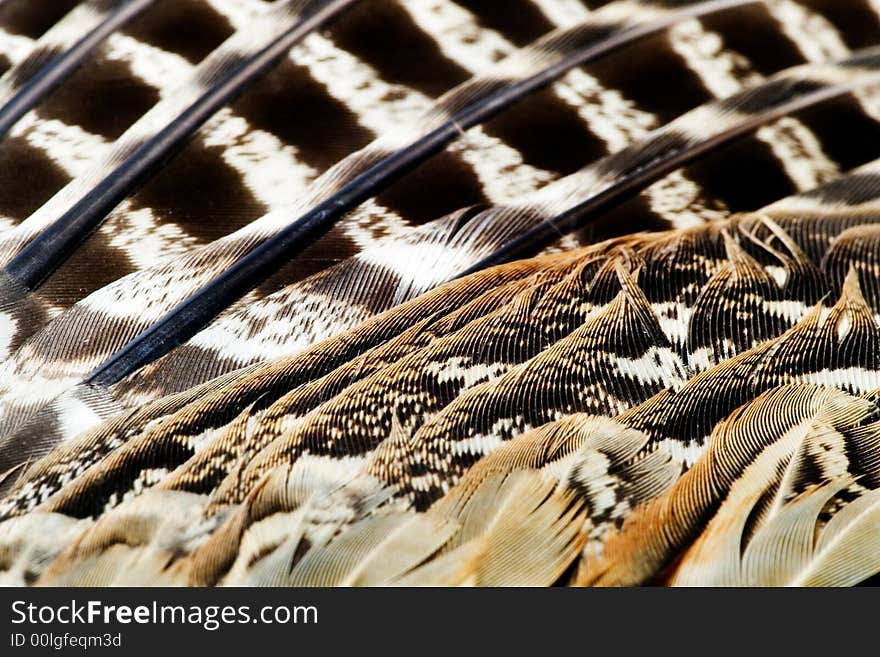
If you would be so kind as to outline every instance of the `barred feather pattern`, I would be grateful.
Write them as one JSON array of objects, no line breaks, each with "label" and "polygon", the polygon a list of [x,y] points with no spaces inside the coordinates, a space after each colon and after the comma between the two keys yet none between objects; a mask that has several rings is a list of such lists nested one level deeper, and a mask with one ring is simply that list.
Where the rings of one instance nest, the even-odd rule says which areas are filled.
[{"label": "barred feather pattern", "polygon": [[[178,260],[160,270],[132,275],[139,280],[125,279],[87,298],[26,343],[20,351],[22,357],[7,364],[10,380],[17,380],[16,390],[20,391],[7,397],[7,403],[14,408],[18,405],[15,395],[25,396],[29,401],[23,405],[31,408],[37,395],[55,394],[88,373],[89,369],[111,354],[113,350],[172,306],[174,301],[184,296],[231,261],[212,248],[189,264]],[[431,284],[430,280],[413,287],[401,289],[405,281],[413,280],[412,273],[406,270],[397,271],[387,263],[396,260],[404,264],[415,258],[423,258],[421,254],[410,255],[407,248],[407,237],[403,235],[402,240],[394,240],[384,247],[385,252],[367,251],[363,257],[354,261],[345,280],[336,283],[331,279],[329,293],[314,291],[309,282],[294,287],[261,302],[259,298],[260,290],[244,299],[240,316],[230,309],[228,321],[220,321],[182,349],[183,357],[199,357],[200,363],[170,367],[176,371],[205,372],[208,377],[272,354],[277,354],[282,344],[288,349],[304,346],[363,320],[379,301],[379,294],[371,294],[369,302],[347,299],[337,302],[348,317],[325,327],[319,324],[310,331],[307,323],[303,335],[292,335],[283,329],[291,323],[284,318],[295,313],[301,317],[315,314],[325,307],[328,297],[335,300],[347,286],[364,289],[359,278],[348,284],[349,277],[358,276],[363,267],[378,271],[373,275],[386,278],[389,295],[380,310],[390,304],[422,291]],[[493,74],[486,79],[465,84],[463,88],[450,94],[419,123],[412,127],[422,134],[437,122],[437,116],[446,116],[480,90],[484,93],[512,75],[521,77],[547,59],[548,47],[558,43],[569,50],[593,34],[599,26],[607,26],[611,19],[595,19],[582,26],[577,26],[558,35],[546,38],[532,54],[525,52],[514,63],[506,77]],[[581,153],[577,157],[587,159],[591,153],[600,154],[620,143],[622,131],[624,140],[630,140],[644,133],[645,127],[662,119],[641,110],[631,120],[627,114],[619,116],[603,112],[602,120],[581,128],[585,136],[576,148]],[[457,236],[456,226],[462,223],[453,218],[422,230],[428,234],[415,237],[419,245],[426,245],[429,237],[438,242],[434,248],[442,257],[455,256],[465,247],[465,253],[447,263],[440,261],[436,268],[441,276],[440,264],[448,267],[447,272],[454,273],[456,264],[465,268],[469,262],[462,258],[478,258],[478,247],[491,248],[492,242],[483,245],[475,244],[470,232]],[[349,236],[336,238],[337,230],[325,237],[334,253],[340,254],[340,240],[349,243],[352,236],[357,244],[370,245],[371,235],[380,236],[387,232],[383,228],[385,211],[381,209],[379,218],[369,204],[363,210],[373,218],[353,216],[339,227]],[[327,182],[327,189],[319,185],[315,196],[302,202],[307,205],[336,187],[350,175],[388,152],[388,139],[367,151],[355,154],[351,160],[333,168],[339,173]],[[699,213],[698,207],[706,206],[706,219],[722,216],[723,200],[686,197],[690,192],[681,189],[683,183],[674,180],[662,182],[647,192],[649,197],[681,197],[684,193],[688,207]],[[598,94],[600,102],[628,103],[625,99],[615,100],[611,94],[606,101],[600,87],[587,81],[588,87],[584,89],[583,74],[571,76],[581,78],[579,90],[558,91],[555,95],[563,97],[552,101],[558,112],[575,103],[585,106],[593,104],[592,97]],[[622,125],[615,129],[615,141],[604,143],[591,135],[592,125],[609,123]],[[665,46],[672,60],[667,66],[687,69],[692,64],[676,52],[673,43]],[[835,166],[829,164],[820,147],[809,152],[821,160],[816,166],[829,177]],[[222,245],[218,243],[217,248],[234,250],[228,257],[234,257],[246,248],[239,240],[227,241]],[[559,186],[548,192],[547,197],[565,202],[571,187]],[[173,391],[166,386],[174,385],[174,378],[163,372],[155,377],[167,382],[164,388],[150,394],[154,395]],[[15,419],[4,425],[4,431],[10,430],[27,411],[7,411]],[[256,324],[267,327],[262,335],[239,329]],[[654,219],[654,211],[648,211],[645,226],[665,223],[662,218]],[[87,359],[78,346],[87,340],[92,347]],[[477,178],[506,178],[511,174],[505,171],[503,177],[489,172]],[[490,234],[485,239],[502,239],[491,230],[494,221],[484,230]],[[693,91],[684,94],[682,109],[688,108]],[[680,201],[671,200],[660,204],[682,209]],[[766,147],[758,144],[756,157],[764,159]],[[406,133],[395,132],[393,137],[396,143],[406,138]],[[201,381],[189,379],[176,384],[178,388]],[[296,262],[311,261],[308,251],[292,265],[296,269]],[[711,93],[702,88],[701,80],[694,80],[702,94]],[[426,204],[423,188],[419,194],[420,205]],[[449,243],[456,237],[462,242],[461,248]],[[663,107],[667,117],[678,110]],[[276,223],[289,215],[272,215]],[[707,59],[717,56],[715,52],[699,55]],[[193,276],[190,280],[181,273],[193,270]],[[319,291],[329,283],[318,279]],[[484,203],[485,197],[473,197],[473,202]],[[243,345],[237,353],[230,347],[234,344]],[[479,161],[493,159],[491,151]],[[363,228],[370,224],[369,235],[363,235]],[[129,306],[135,310],[131,312],[121,309]],[[570,186],[577,184],[578,180],[570,180]],[[172,287],[167,283],[173,279],[176,284]],[[263,287],[264,294],[273,289]],[[527,159],[528,151],[519,156]],[[771,21],[772,17],[764,17],[765,22]],[[737,85],[736,78],[728,85]],[[73,357],[71,351],[78,353],[78,357]],[[610,14],[615,18],[619,11]],[[462,155],[457,160],[468,159]],[[449,192],[440,188],[439,193]],[[546,164],[540,168],[546,172]],[[41,373],[34,377],[36,369]],[[572,117],[577,122],[581,117]],[[391,287],[397,281],[396,289]],[[345,228],[353,223],[353,228]]]},{"label": "barred feather pattern", "polygon": [[[0,182],[0,373],[0,582],[16,585],[639,585],[855,585],[877,576],[880,429],[880,199],[878,7],[867,0],[517,1],[500,13],[492,3],[444,0],[307,1],[215,0],[40,3],[11,0],[0,8],[0,114],[31,83],[75,60],[72,70],[20,117],[0,141],[0,157],[16,166]],[[324,201],[343,203],[348,188],[442,127],[544,73],[542,84],[460,132],[407,174],[375,184],[360,202],[218,307],[205,308],[195,331],[171,335],[152,361],[110,382],[89,377],[195,299]],[[162,167],[127,185],[57,262],[27,247],[64,227],[105,182],[142,157],[140,150],[267,47],[303,24],[311,26],[170,152]],[[75,51],[81,38],[118,19],[86,52]],[[21,276],[23,262],[53,269],[45,280]],[[186,22],[205,26],[198,40],[179,38]],[[115,95],[124,111],[110,118],[103,100]]]}]

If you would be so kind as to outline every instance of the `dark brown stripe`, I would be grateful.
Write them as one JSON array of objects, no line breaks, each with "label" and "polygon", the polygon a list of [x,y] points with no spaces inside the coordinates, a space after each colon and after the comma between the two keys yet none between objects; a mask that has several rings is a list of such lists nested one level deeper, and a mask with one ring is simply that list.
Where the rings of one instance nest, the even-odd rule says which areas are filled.
[{"label": "dark brown stripe", "polygon": [[421,224],[441,217],[451,212],[467,206],[485,204],[487,200],[483,193],[482,185],[471,166],[464,162],[455,154],[444,151],[405,176],[377,197],[379,203],[395,211],[414,224]]},{"label": "dark brown stripe", "polygon": [[125,62],[107,59],[100,51],[44,101],[37,110],[40,115],[49,118],[56,118],[70,125],[78,125],[88,132],[101,135],[109,141],[116,139],[159,100],[159,92],[135,75]]},{"label": "dark brown stripe", "polygon": [[688,67],[687,62],[673,50],[665,33],[638,43],[602,59],[589,67],[589,72],[597,78],[602,86],[618,90],[626,98],[635,102],[642,110],[658,115],[660,125],[669,121],[690,109],[713,99],[698,76]]},{"label": "dark brown stripe", "polygon": [[754,210],[793,193],[796,189],[768,144],[752,136],[721,149],[708,158],[686,168],[685,175],[702,187],[706,194],[720,200],[732,211]]},{"label": "dark brown stripe", "polygon": [[31,146],[23,137],[8,137],[0,143],[0,214],[13,219],[23,220],[41,206],[71,179],[43,150]]},{"label": "dark brown stripe", "polygon": [[35,39],[41,36],[79,3],[79,0],[9,0],[0,7],[0,27],[10,33],[22,35]]},{"label": "dark brown stripe", "polygon": [[769,13],[764,5],[753,5],[732,11],[710,14],[701,20],[706,29],[721,35],[725,47],[743,55],[748,59],[752,69],[766,76],[783,69],[803,63],[804,59],[797,46],[784,36],[779,23]]},{"label": "dark brown stripe", "polygon": [[606,144],[592,133],[587,124],[574,107],[563,101],[550,89],[546,89],[527,98],[486,124],[486,132],[503,140],[521,153],[526,163],[542,169],[568,174],[607,154]]},{"label": "dark brown stripe", "polygon": [[331,38],[341,47],[349,51],[376,69],[384,80],[409,86],[429,95],[435,97],[470,78],[470,73],[456,63],[444,56],[437,43],[417,26],[406,11],[394,0],[373,0],[358,4],[343,14],[329,31]]},{"label": "dark brown stripe", "polygon": [[352,152],[370,143],[374,137],[373,133],[358,122],[358,117],[329,93],[324,85],[313,79],[306,67],[296,65],[290,59],[286,59],[256,84],[241,98],[233,104],[233,110],[256,127],[270,132],[286,143],[296,146],[298,159],[322,171]]},{"label": "dark brown stripe", "polygon": [[820,142],[825,153],[841,165],[842,169],[847,170],[877,158],[880,145],[880,124],[873,118],[866,116],[858,102],[850,97],[842,97],[798,114],[801,121],[815,133]]},{"label": "dark brown stripe", "polygon": [[553,29],[554,25],[531,0],[507,0],[503,3],[496,0],[456,0],[458,4],[464,7],[478,18],[481,25],[501,33],[505,38],[518,46],[526,45]]},{"label": "dark brown stripe", "polygon": [[125,32],[135,38],[143,42],[182,56],[192,63],[198,63],[231,35],[235,31],[227,19],[202,0],[164,0],[142,14],[126,27]]},{"label": "dark brown stripe", "polygon": [[150,207],[158,219],[179,225],[191,236],[202,242],[209,242],[224,236],[262,216],[268,209],[252,193],[239,173],[224,161],[222,147],[207,147],[197,136],[179,155],[168,162],[133,198],[134,206]]},{"label": "dark brown stripe", "polygon": [[880,21],[877,14],[871,9],[867,0],[801,0],[802,4],[820,13],[834,24],[849,47],[855,50],[873,45],[880,42]]}]

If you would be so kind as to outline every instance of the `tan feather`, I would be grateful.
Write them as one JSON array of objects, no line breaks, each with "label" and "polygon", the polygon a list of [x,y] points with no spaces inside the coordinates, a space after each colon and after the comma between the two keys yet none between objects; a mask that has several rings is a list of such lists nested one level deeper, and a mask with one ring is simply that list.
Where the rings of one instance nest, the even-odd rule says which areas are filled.
[{"label": "tan feather", "polygon": [[[549,481],[534,473],[520,472],[512,475],[490,477],[474,490],[464,505],[457,507],[456,519],[461,523],[461,529],[448,545],[456,547],[444,556],[447,561],[441,571],[455,574],[453,578],[472,585],[485,586],[547,586],[558,580],[577,556],[583,543],[582,527],[585,517],[584,508],[570,492],[558,490],[555,482]],[[429,579],[420,580],[419,572],[414,572],[406,581],[411,584],[428,583]],[[422,575],[437,574],[441,569],[433,568]],[[459,570],[452,569],[450,561],[459,562]]]},{"label": "tan feather", "polygon": [[108,586],[124,582],[131,585],[178,585],[186,582],[186,577],[170,567],[179,553],[186,552],[190,543],[197,543],[217,525],[216,521],[205,524],[202,519],[204,498],[193,494],[167,491],[151,491],[147,494],[131,499],[85,528],[79,535],[49,566],[36,584],[52,586]]},{"label": "tan feather", "polygon": [[[708,532],[691,554],[691,561],[679,577],[679,581],[690,583],[730,583],[740,580],[735,566],[742,535],[741,513],[761,523],[760,511],[754,508],[762,499],[769,510],[762,522],[768,522],[785,508],[785,499],[793,496],[795,478],[801,489],[805,484],[801,476],[787,476],[787,467],[800,468],[799,452],[822,440],[827,431],[849,431],[877,415],[877,408],[869,401],[832,389],[809,386],[784,386],[768,392],[741,408],[716,427],[706,451],[690,470],[664,494],[640,508],[627,519],[619,533],[609,538],[601,558],[583,564],[579,577],[580,583],[624,585],[644,582],[657,577],[710,523]],[[695,554],[710,555],[701,561]],[[774,505],[774,493],[782,500]],[[779,574],[786,572],[780,564]]]},{"label": "tan feather", "polygon": [[867,579],[880,571],[880,490],[872,490],[844,506],[825,524],[819,515],[834,496],[854,482],[851,478],[841,477],[808,489],[788,503],[769,521],[765,523],[753,534],[742,554],[740,547],[743,532],[751,510],[747,495],[737,503],[726,503],[701,537],[684,556],[670,582],[674,585],[799,586],[852,586]]}]

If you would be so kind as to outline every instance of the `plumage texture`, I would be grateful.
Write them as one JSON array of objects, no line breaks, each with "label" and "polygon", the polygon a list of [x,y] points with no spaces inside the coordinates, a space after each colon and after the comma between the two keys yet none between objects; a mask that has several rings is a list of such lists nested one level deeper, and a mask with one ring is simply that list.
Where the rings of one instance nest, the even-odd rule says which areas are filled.
[{"label": "plumage texture", "polygon": [[[864,0],[615,0],[518,0],[504,5],[470,0],[158,0],[140,3],[82,1],[52,10],[30,0],[10,0],[0,7],[0,110],[33,81],[76,61],[0,138],[0,263],[0,579],[11,585],[489,586],[608,585],[824,586],[869,583],[880,570],[880,52],[880,7]],[[160,138],[181,129],[153,166]],[[85,34],[96,35],[86,52],[74,50]],[[202,119],[186,124],[194,108],[207,108]]]}]

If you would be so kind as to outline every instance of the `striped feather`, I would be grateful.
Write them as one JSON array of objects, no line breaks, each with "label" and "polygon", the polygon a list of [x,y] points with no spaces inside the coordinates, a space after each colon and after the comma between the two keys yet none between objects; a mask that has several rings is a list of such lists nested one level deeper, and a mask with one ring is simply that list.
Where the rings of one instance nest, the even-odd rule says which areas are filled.
[{"label": "striped feather", "polygon": [[[877,256],[878,9],[864,0],[615,0],[516,0],[503,9],[478,0],[184,0],[9,2],[0,7],[0,156],[10,163],[0,185],[0,578],[15,585],[550,585],[554,584],[853,585],[876,576],[876,440],[880,303]],[[199,25],[198,37],[180,39],[183,25]]]},{"label": "striped feather", "polygon": [[[872,55],[854,59],[851,74],[849,65],[836,69],[797,69],[730,100],[689,113],[645,140],[542,189],[526,204],[520,206],[493,208],[465,223],[462,238],[473,252],[474,234],[486,233],[489,241],[483,248],[506,252],[506,235],[527,231],[530,224],[546,232],[558,216],[560,221],[569,221],[614,204],[614,199],[626,195],[633,185],[644,187],[664,172],[688,161],[705,149],[757,128],[760,124],[795,108],[802,102],[808,104],[850,92],[847,80],[864,65],[870,68]],[[250,272],[263,265],[247,256],[242,267],[234,267],[218,278],[153,326],[91,375],[88,381],[99,386],[112,382],[133,363],[141,363],[157,348],[179,339],[178,333],[198,326],[204,308],[214,308],[235,295],[250,278]],[[480,258],[478,254],[472,254],[474,266],[495,259],[495,254]],[[867,74],[852,85],[872,85],[871,75]],[[704,135],[706,124],[712,124],[719,132],[708,137]],[[816,79],[800,84],[801,75],[809,77],[811,70]],[[639,163],[643,160],[651,161],[653,168],[646,169]],[[14,430],[15,424],[5,424],[7,432]],[[57,390],[65,383],[56,380]],[[824,80],[829,74],[836,81]],[[44,378],[41,387],[48,389]]]}]

